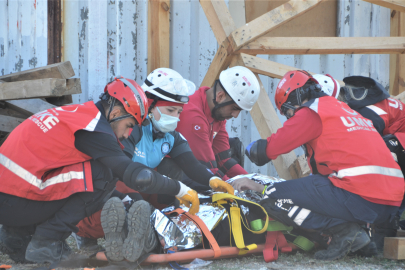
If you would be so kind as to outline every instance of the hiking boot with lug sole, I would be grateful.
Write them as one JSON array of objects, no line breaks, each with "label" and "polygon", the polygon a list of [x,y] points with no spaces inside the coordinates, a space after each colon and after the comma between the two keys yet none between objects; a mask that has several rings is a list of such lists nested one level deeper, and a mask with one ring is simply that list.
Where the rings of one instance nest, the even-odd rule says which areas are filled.
[{"label": "hiking boot with lug sole", "polygon": [[126,213],[123,202],[117,197],[111,197],[105,204],[102,210],[101,215],[101,223],[105,236],[105,243],[106,255],[109,260],[116,261],[121,261],[124,259],[123,250],[123,244],[126,237],[126,229],[124,225],[126,218]]},{"label": "hiking boot with lug sole", "polygon": [[38,263],[50,263],[62,261],[68,259],[72,252],[70,248],[67,244],[65,240],[56,240],[37,235],[34,235],[29,243],[26,251],[25,258],[30,261]]},{"label": "hiking boot with lug sole", "polygon": [[370,241],[370,239],[366,232],[356,223],[345,223],[332,227],[326,231],[332,235],[331,242],[326,250],[321,250],[315,253],[315,258],[321,260],[333,260],[341,258],[347,255],[350,251],[355,252],[360,249],[367,245]]},{"label": "hiking boot with lug sole", "polygon": [[378,256],[379,254],[376,243],[372,241],[371,242],[362,248],[355,252],[353,252],[353,256],[354,255],[365,257],[369,257]]},{"label": "hiking boot with lug sole", "polygon": [[98,244],[97,239],[82,237],[74,233],[72,233],[72,236],[76,241],[77,248],[80,250],[91,252],[95,252],[99,250],[100,248],[100,246]]},{"label": "hiking boot with lug sole", "polygon": [[7,254],[14,262],[19,263],[30,263],[30,261],[26,260],[25,257],[27,247],[32,237],[30,233],[22,228],[18,227],[12,227],[3,225],[0,230],[0,250],[3,254]]},{"label": "hiking boot with lug sole", "polygon": [[131,207],[128,212],[128,216],[127,220],[128,224],[128,235],[124,243],[124,254],[125,258],[129,261],[134,262],[142,255],[147,253],[153,250],[157,245],[157,238],[154,230],[150,222],[150,218],[152,209],[148,202],[142,200],[140,201],[136,201]]}]

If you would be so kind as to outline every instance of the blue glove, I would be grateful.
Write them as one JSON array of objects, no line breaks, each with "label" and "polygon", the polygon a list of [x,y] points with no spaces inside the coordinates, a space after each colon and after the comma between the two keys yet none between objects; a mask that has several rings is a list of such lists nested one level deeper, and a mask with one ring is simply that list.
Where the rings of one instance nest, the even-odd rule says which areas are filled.
[{"label": "blue glove", "polygon": [[269,162],[270,160],[267,156],[266,152],[267,144],[267,140],[265,139],[259,139],[261,140],[254,141],[249,144],[246,149],[245,152],[248,157],[252,162],[258,166],[262,166]]}]

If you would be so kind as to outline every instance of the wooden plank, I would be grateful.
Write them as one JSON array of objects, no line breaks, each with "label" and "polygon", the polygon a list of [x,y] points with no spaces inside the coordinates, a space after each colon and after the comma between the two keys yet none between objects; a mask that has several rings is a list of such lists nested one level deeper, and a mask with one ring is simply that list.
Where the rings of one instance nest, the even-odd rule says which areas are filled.
[{"label": "wooden plank", "polygon": [[401,230],[397,230],[397,232],[396,236],[399,237],[405,237],[405,231],[400,229]]},{"label": "wooden plank", "polygon": [[214,84],[215,80],[219,78],[219,76],[220,72],[228,67],[230,62],[231,62],[232,58],[229,53],[228,50],[230,48],[228,40],[226,38],[219,47],[213,60],[211,63],[209,68],[201,84],[202,86],[206,86],[210,87]]},{"label": "wooden plank", "polygon": [[61,96],[81,93],[80,83],[80,79],[69,79],[71,80],[49,78],[51,79],[41,79],[37,80],[21,81],[5,83],[0,84],[0,100],[5,100],[22,99],[43,97],[56,96]]},{"label": "wooden plank", "polygon": [[48,64],[52,64],[61,62],[62,54],[62,20],[61,22],[62,15],[61,4],[61,0],[47,0],[48,10],[48,21],[47,19],[48,25]]},{"label": "wooden plank", "polygon": [[[299,70],[299,68],[293,67],[268,60],[264,59],[251,55],[241,53],[240,55],[244,65],[251,70],[256,73],[274,78],[278,78],[280,79],[288,72],[294,70]],[[337,80],[341,86],[345,85],[343,81]],[[308,71],[311,74],[315,74],[315,73]]]},{"label": "wooden plank", "polygon": [[0,80],[7,82],[23,81],[28,80],[43,79],[50,78],[63,79],[67,79],[74,76],[75,74],[71,64],[68,60],[67,62],[58,63],[46,66],[14,73],[8,75],[0,76]]},{"label": "wooden plank", "polygon": [[296,55],[307,54],[405,54],[405,37],[329,37],[261,37],[241,48],[238,52],[255,55],[260,54],[284,54],[288,55],[292,54]]},{"label": "wooden plank", "polygon": [[294,162],[294,163],[289,166],[289,171],[291,175],[292,179],[296,179],[304,177],[309,176],[311,172],[310,168],[307,162],[307,157],[306,159],[305,155],[300,155]]},{"label": "wooden plank", "polygon": [[385,237],[384,240],[384,258],[391,259],[400,260],[404,260],[405,258],[405,238],[401,237]]},{"label": "wooden plank", "polygon": [[170,0],[149,0],[148,3],[148,74],[157,68],[162,67],[170,67],[169,63],[170,55]]},{"label": "wooden plank", "polygon": [[203,9],[205,14],[217,40],[218,44],[221,44],[232,32],[232,31],[236,29],[234,22],[224,0],[200,0],[200,4]]},{"label": "wooden plank", "polygon": [[[318,5],[304,14],[267,33],[265,36],[280,37],[336,37],[338,6],[338,0],[328,0],[322,2]],[[288,2],[288,0],[267,1],[249,0],[245,0],[246,12],[246,21],[247,23],[276,8]]]},{"label": "wooden plank", "polygon": [[0,131],[3,132],[10,132],[15,128],[26,119],[22,118],[19,118],[10,116],[0,115]]},{"label": "wooden plank", "polygon": [[229,37],[231,45],[234,52],[249,43],[264,35],[289,21],[303,14],[313,8],[321,2],[326,0],[306,0],[300,1],[292,0],[270,11],[259,17],[247,24],[233,31]]},{"label": "wooden plank", "polygon": [[9,100],[5,102],[8,106],[16,111],[20,112],[28,117],[38,112],[57,107],[41,99],[26,99],[24,100]]},{"label": "wooden plank", "polygon": [[403,0],[362,0],[364,1],[381,6],[394,10],[400,11],[401,12],[405,12],[405,1]]}]

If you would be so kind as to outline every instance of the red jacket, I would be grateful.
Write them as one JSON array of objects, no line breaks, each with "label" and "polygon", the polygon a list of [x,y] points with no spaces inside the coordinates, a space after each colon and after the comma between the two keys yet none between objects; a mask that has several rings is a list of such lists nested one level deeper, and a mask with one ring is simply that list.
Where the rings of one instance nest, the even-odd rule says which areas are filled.
[{"label": "red jacket", "polygon": [[373,105],[367,106],[382,118],[385,124],[385,127],[383,131],[383,135],[391,134],[395,135],[401,144],[401,145],[405,146],[405,113],[404,108],[405,104],[398,100],[390,98],[381,101]]},{"label": "red jacket", "polygon": [[308,124],[300,130],[296,130],[289,122],[303,120],[301,116],[305,115],[311,118],[311,123],[318,123],[316,116],[320,117],[321,125],[317,125],[317,130],[322,129],[318,136],[319,131],[312,132],[313,137],[305,143],[309,155],[308,160],[313,172],[328,176],[334,185],[353,193],[357,194],[370,201],[377,203],[393,205],[392,202],[400,203],[403,197],[404,189],[404,180],[399,167],[393,159],[384,142],[374,128],[370,120],[364,118],[344,104],[331,97],[321,97],[306,105],[312,110],[312,114],[304,107],[299,109],[294,117],[285,122],[284,126],[268,139],[269,143],[266,149],[268,156],[273,158],[271,145],[277,145],[277,141],[283,145],[289,145],[284,152],[289,152],[291,147],[296,147],[296,145],[289,146],[290,136],[276,136],[280,132],[293,134],[306,132],[310,134],[315,127]]},{"label": "red jacket", "polygon": [[226,120],[222,121],[216,121],[212,118],[210,109],[206,97],[206,91],[210,89],[209,87],[200,87],[190,98],[189,103],[183,107],[183,111],[180,116],[180,122],[179,122],[176,130],[182,134],[187,140],[193,153],[197,159],[209,167],[214,174],[218,174],[225,180],[231,177],[241,174],[248,174],[239,164],[237,164],[230,168],[224,169],[225,177],[218,173],[219,168],[221,168],[229,158],[222,160],[217,165],[215,156],[222,152],[226,151],[230,149],[229,138],[226,128]]},{"label": "red jacket", "polygon": [[32,200],[44,201],[59,200],[78,192],[93,191],[92,178],[90,164],[91,157],[77,150],[74,145],[75,139],[74,133],[79,130],[94,131],[102,114],[92,101],[82,104],[70,105],[47,110],[33,115],[18,126],[10,135],[0,148],[0,192]]}]

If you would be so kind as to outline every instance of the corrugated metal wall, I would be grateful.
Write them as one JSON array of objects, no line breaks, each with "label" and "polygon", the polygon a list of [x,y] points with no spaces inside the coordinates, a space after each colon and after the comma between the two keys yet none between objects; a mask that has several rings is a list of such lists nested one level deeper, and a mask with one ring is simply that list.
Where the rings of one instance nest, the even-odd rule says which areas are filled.
[{"label": "corrugated metal wall", "polygon": [[[71,61],[77,77],[81,78],[83,93],[74,97],[74,102],[83,102],[97,99],[105,84],[115,76],[121,75],[133,78],[140,84],[145,79],[147,70],[147,0],[111,0],[107,1],[93,0],[85,0],[79,1],[63,0],[63,59]],[[0,75],[45,65],[47,61],[47,9],[46,0],[0,0]],[[198,0],[171,0],[171,31],[170,66],[184,76],[199,85],[202,81],[215,54],[218,45]],[[310,55],[304,56],[280,55],[278,56],[260,56],[266,59],[320,73],[328,73],[339,79],[349,75],[357,74],[375,77],[385,86],[389,86],[389,55]],[[338,29],[339,36],[389,36],[390,10],[358,0],[341,0],[339,4]],[[246,146],[250,141],[260,138],[257,130],[248,113],[242,112],[239,117],[228,122],[227,128],[230,136],[239,136]],[[246,160],[246,167],[248,171],[277,175],[272,164],[259,168]],[[264,77],[262,80],[272,100],[278,80]],[[297,149],[296,154],[303,154],[302,150]],[[283,122],[285,117],[279,116]]]},{"label": "corrugated metal wall", "polygon": [[34,0],[14,1],[0,0],[0,75],[5,75],[10,73],[46,65],[47,63],[47,0]]}]

